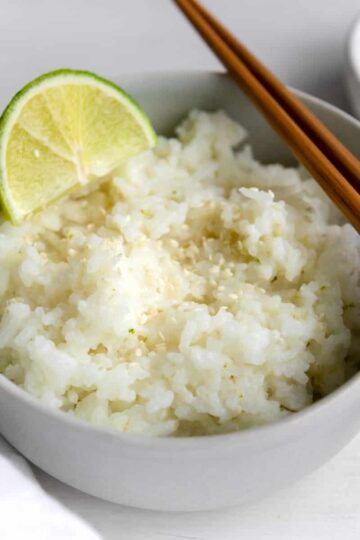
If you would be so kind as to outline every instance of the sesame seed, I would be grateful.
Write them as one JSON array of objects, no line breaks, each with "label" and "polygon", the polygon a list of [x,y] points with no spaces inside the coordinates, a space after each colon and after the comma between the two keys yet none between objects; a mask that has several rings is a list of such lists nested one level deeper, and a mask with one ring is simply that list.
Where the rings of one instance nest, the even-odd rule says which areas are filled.
[{"label": "sesame seed", "polygon": [[142,325],[146,323],[148,319],[147,315],[143,314],[140,318],[140,324],[142,324]]},{"label": "sesame seed", "polygon": [[75,404],[78,402],[78,394],[74,391],[69,391],[68,394],[68,398],[70,402],[70,403]]}]

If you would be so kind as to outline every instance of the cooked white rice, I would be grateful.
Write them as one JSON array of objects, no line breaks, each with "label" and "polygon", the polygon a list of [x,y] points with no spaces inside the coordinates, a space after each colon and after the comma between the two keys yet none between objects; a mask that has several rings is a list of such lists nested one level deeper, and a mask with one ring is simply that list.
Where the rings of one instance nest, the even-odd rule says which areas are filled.
[{"label": "cooked white rice", "polygon": [[250,147],[234,150],[245,137],[245,130],[222,113],[193,112],[177,130],[177,139],[161,139],[156,149],[130,161],[116,177],[91,188],[91,192],[80,191],[17,228],[3,222],[0,227],[0,372],[50,407],[59,408],[95,424],[154,435],[188,435],[227,432],[275,420],[300,409],[342,384],[355,368],[359,356],[360,304],[360,246],[359,237],[349,225],[341,225],[334,209],[312,179],[295,169],[255,162]]}]

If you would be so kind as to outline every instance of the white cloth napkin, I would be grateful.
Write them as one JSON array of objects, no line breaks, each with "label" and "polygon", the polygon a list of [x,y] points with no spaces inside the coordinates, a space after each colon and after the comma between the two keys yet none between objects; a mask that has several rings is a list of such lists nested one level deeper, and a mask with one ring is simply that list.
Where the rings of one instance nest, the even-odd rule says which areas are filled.
[{"label": "white cloth napkin", "polygon": [[6,442],[0,435],[0,540],[73,540],[99,540],[100,536],[88,525],[77,516],[44,491],[36,479],[29,464],[14,450]]}]

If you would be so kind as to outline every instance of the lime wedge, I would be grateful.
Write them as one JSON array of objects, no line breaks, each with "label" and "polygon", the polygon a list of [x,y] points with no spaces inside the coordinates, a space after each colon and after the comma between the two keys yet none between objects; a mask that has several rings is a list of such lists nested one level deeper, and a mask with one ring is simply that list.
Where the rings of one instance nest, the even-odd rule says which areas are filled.
[{"label": "lime wedge", "polygon": [[57,199],[77,185],[102,177],[129,158],[155,145],[156,136],[149,120],[137,103],[118,86],[90,72],[65,69],[44,74],[27,85],[11,100],[0,119],[0,195],[3,208],[8,218],[14,223],[19,223],[27,216]]}]

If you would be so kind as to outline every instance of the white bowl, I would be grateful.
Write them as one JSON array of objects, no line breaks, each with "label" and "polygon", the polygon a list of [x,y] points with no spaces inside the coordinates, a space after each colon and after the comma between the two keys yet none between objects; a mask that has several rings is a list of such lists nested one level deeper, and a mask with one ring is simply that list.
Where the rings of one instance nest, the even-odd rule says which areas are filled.
[{"label": "white bowl", "polygon": [[349,98],[354,112],[360,119],[360,15],[352,25],[349,34],[346,47],[346,57],[345,72],[346,82]]},{"label": "white bowl", "polygon": [[[206,437],[182,438],[152,438],[136,435],[117,433],[84,423],[64,413],[48,409],[0,375],[0,431],[8,441],[31,461],[53,476],[72,486],[88,493],[117,503],[150,509],[169,510],[201,510],[244,503],[256,499],[298,479],[322,464],[340,450],[356,433],[360,427],[360,381],[358,375],[331,395],[318,402],[305,410],[275,424],[236,433]],[[189,73],[163,73],[121,77],[118,82],[138,99],[153,120],[158,131],[167,133],[192,108],[216,109],[223,108],[249,128],[257,157],[266,161],[291,162],[291,155],[235,85],[226,75],[193,72]],[[300,97],[356,154],[360,155],[360,123],[334,107],[308,95],[296,92]]]}]

